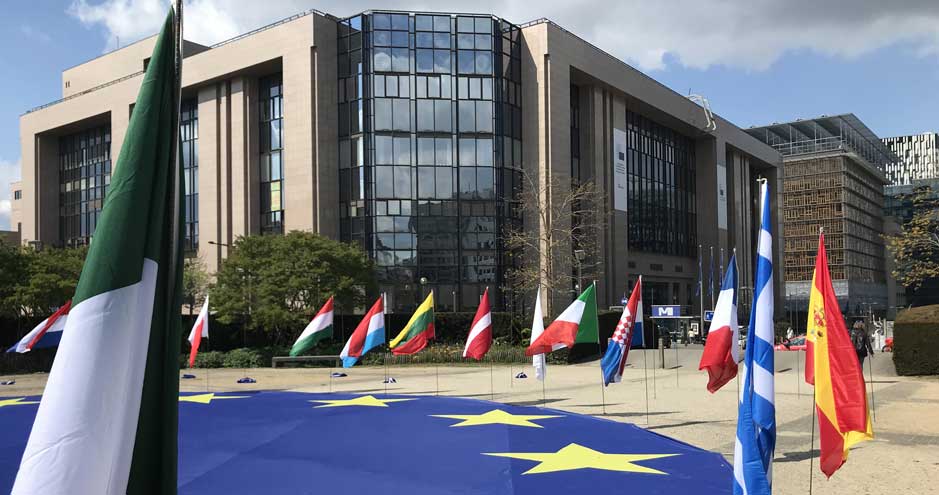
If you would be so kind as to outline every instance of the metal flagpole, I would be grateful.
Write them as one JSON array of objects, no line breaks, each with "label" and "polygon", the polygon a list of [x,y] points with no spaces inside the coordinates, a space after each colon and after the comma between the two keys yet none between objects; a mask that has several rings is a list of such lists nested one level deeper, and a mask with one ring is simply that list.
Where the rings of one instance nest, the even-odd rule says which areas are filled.
[{"label": "metal flagpole", "polygon": [[644,375],[645,393],[645,397],[646,415],[647,425],[649,425],[649,400],[648,377],[648,368],[647,353],[647,349],[643,348],[644,366]]},{"label": "metal flagpole", "polygon": [[711,301],[710,302],[710,306],[713,311],[714,308],[714,293],[713,288],[714,284],[713,275],[713,263],[714,259],[713,254],[713,246],[709,247],[710,254],[709,277],[709,293]]},{"label": "metal flagpole", "polygon": [[491,393],[490,391],[491,400],[494,400],[494,389],[493,368],[493,363],[491,359],[490,360],[490,387]]},{"label": "metal flagpole", "polygon": [[812,409],[811,413],[812,419],[811,440],[809,452],[810,458],[810,466],[809,489],[809,495],[813,493],[814,462],[814,446],[815,434],[816,412],[815,402],[813,397],[812,405]]},{"label": "metal flagpole", "polygon": [[698,284],[700,316],[700,321],[699,336],[703,337],[706,331],[705,324],[705,309],[703,303],[703,279],[702,262],[703,258],[702,249],[702,245],[699,244],[698,255],[699,253],[699,277]]},{"label": "metal flagpole", "polygon": [[869,366],[870,394],[871,392],[871,405],[872,421],[876,421],[876,409],[874,399],[874,387],[873,378],[872,365],[873,355],[867,359]]},{"label": "metal flagpole", "polygon": [[[387,390],[389,378],[388,369],[388,352],[383,349],[383,358],[384,378],[383,382],[384,386],[384,392],[387,396]],[[383,322],[386,312],[386,294],[384,291],[381,295],[382,301]],[[387,323],[386,323],[383,330],[385,335],[384,334],[385,345],[387,345],[388,341]]]}]

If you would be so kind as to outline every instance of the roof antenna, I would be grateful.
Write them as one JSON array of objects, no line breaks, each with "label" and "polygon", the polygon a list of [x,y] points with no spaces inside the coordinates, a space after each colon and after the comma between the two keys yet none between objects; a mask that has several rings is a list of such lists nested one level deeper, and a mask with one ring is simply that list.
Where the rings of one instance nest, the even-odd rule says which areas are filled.
[{"label": "roof antenna", "polygon": [[[716,130],[717,126],[716,120],[714,118],[707,98],[701,95],[695,94],[689,94],[687,98],[692,101],[699,104],[703,108],[707,122],[704,129],[708,132],[712,132]],[[690,87],[688,92],[690,93]]]}]

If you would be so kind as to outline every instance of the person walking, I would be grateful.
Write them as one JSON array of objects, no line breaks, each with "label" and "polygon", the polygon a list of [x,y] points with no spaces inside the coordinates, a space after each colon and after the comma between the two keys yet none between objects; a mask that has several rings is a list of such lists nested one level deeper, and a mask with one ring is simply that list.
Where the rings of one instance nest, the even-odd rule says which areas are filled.
[{"label": "person walking", "polygon": [[873,359],[873,349],[870,338],[866,331],[865,324],[859,320],[854,323],[850,332],[850,338],[857,354],[858,360],[862,370],[865,358],[870,354]]}]

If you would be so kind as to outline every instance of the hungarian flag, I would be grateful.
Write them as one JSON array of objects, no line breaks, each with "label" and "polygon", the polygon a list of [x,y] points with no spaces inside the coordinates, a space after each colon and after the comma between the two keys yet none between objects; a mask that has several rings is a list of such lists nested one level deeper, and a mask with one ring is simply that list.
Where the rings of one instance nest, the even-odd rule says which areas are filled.
[{"label": "hungarian flag", "polygon": [[175,46],[179,39],[172,11],[167,17],[157,38],[115,166],[103,208],[72,302],[72,306],[16,478],[12,494],[176,494],[177,485],[178,396],[182,293],[182,174],[179,165],[179,93]]},{"label": "hungarian flag", "polygon": [[385,330],[383,300],[380,296],[357,326],[346,343],[340,354],[344,368],[350,368],[357,362],[359,358],[373,348],[385,343]]},{"label": "hungarian flag", "polygon": [[577,343],[599,343],[597,310],[595,292],[595,285],[591,285],[553,322],[547,327],[541,335],[530,344],[526,351],[527,356],[547,353],[563,347],[571,347]]},{"label": "hungarian flag", "polygon": [[189,367],[192,368],[194,364],[202,338],[209,338],[209,332],[208,311],[209,303],[209,299],[207,295],[203,306],[197,319],[192,328],[187,340],[189,341],[191,347],[189,361]]},{"label": "hungarian flag", "polygon": [[738,371],[739,353],[739,330],[737,316],[737,292],[738,282],[735,256],[731,256],[729,263],[710,325],[704,350],[699,365],[699,370],[707,370],[709,377],[707,388],[709,392],[714,393],[736,376]]},{"label": "hungarian flag", "polygon": [[7,352],[27,353],[33,349],[54,347],[59,344],[67,319],[68,314],[71,306],[71,301],[68,301],[49,317],[41,322],[28,333],[18,342],[7,350]]},{"label": "hungarian flag", "polygon": [[642,284],[640,276],[636,283],[628,302],[615,329],[605,354],[601,361],[601,367],[605,386],[613,382],[620,382],[634,337],[635,332],[643,332],[642,301]]},{"label": "hungarian flag", "polygon": [[417,309],[410,319],[407,324],[397,337],[390,342],[390,346],[394,355],[409,355],[417,353],[426,347],[428,340],[435,338],[434,321],[434,309],[433,290],[424,301]]},{"label": "hungarian flag", "polygon": [[820,470],[829,477],[847,460],[850,447],[860,442],[873,439],[873,432],[868,407],[864,380],[857,356],[846,327],[831,282],[826,251],[824,245],[824,233],[819,236],[818,252],[811,290],[807,330],[807,340],[814,346],[814,393],[819,425],[820,447]]},{"label": "hungarian flag", "polygon": [[464,358],[469,357],[477,360],[481,360],[491,347],[493,338],[492,318],[488,296],[488,287],[483,295],[472,323],[470,331],[463,353]]},{"label": "hungarian flag", "polygon": [[317,342],[325,338],[333,336],[333,320],[334,316],[333,307],[333,297],[330,297],[316,315],[306,327],[295,342],[289,354],[291,356],[299,356],[311,349]]}]

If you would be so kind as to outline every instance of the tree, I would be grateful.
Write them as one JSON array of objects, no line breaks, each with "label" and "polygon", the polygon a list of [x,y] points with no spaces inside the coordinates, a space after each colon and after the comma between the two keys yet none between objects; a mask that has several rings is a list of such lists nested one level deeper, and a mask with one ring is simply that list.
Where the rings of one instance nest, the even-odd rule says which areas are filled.
[{"label": "tree", "polygon": [[913,213],[911,218],[902,225],[898,233],[885,236],[888,247],[895,259],[895,268],[892,274],[901,285],[916,290],[928,279],[939,277],[939,192],[927,186],[915,190],[912,194]]},{"label": "tree", "polygon": [[15,288],[13,297],[17,315],[28,318],[44,317],[49,315],[73,296],[81,273],[88,247],[77,248],[47,248],[37,251],[26,249],[22,251],[25,262],[25,274]]},{"label": "tree", "polygon": [[21,247],[0,241],[0,318],[14,319],[18,316],[18,306],[15,297],[17,287],[27,278],[26,256]]},{"label": "tree", "polygon": [[308,232],[293,231],[284,236],[261,235],[238,238],[217,274],[216,284],[210,291],[213,306],[221,323],[241,322],[248,330],[273,333],[273,341],[282,344],[289,344],[329,296],[335,296],[336,309],[349,311],[364,306],[366,293],[374,291],[376,286],[372,265],[365,252],[357,246],[336,241]]},{"label": "tree", "polygon": [[206,271],[204,264],[200,258],[196,256],[184,259],[183,274],[183,302],[190,307],[190,313],[197,307],[204,298],[207,293],[210,277]]},{"label": "tree", "polygon": [[607,214],[603,194],[594,181],[588,180],[578,184],[572,179],[551,176],[542,182],[526,172],[523,176],[524,186],[518,197],[518,205],[525,220],[526,225],[509,225],[503,232],[504,243],[512,262],[506,272],[506,277],[511,289],[517,293],[530,293],[540,286],[545,293],[542,301],[547,315],[552,314],[552,300],[569,299],[576,286],[587,284],[587,280],[598,279],[603,270],[599,257],[600,235],[605,227]]}]

